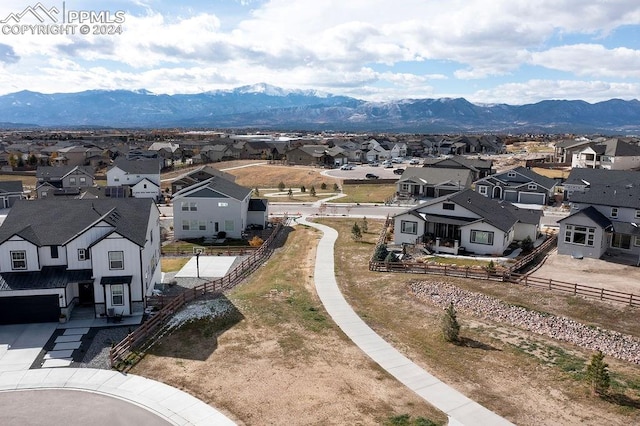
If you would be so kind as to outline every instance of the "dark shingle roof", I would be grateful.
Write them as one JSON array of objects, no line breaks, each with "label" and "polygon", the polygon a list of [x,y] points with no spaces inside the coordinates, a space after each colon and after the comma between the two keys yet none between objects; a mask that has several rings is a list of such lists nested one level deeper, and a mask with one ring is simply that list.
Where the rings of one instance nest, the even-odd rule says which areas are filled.
[{"label": "dark shingle roof", "polygon": [[604,229],[610,228],[612,225],[611,221],[601,213],[595,208],[591,206],[589,206],[559,220],[557,222],[563,222],[575,216],[586,216],[599,226]]},{"label": "dark shingle roof", "polygon": [[586,192],[577,192],[571,195],[571,203],[580,203],[596,205],[601,205],[617,207],[625,207],[629,208],[640,209],[640,185],[635,184],[621,185],[607,185],[597,184],[592,186]]},{"label": "dark shingle roof", "polygon": [[[488,181],[495,180],[505,183],[517,183],[521,184],[533,182],[547,189],[551,189],[555,184],[555,180],[541,175],[525,167],[520,166],[513,169],[502,172],[498,174],[492,175],[484,179]],[[516,172],[516,177],[509,177],[509,172]]]},{"label": "dark shingle roof", "polygon": [[22,181],[0,181],[0,193],[22,193],[23,191],[23,185]]},{"label": "dark shingle roof", "polygon": [[158,159],[144,159],[134,160],[120,159],[121,158],[115,160],[114,166],[119,168],[127,173],[132,174],[160,174],[160,163]]},{"label": "dark shingle roof", "polygon": [[408,180],[414,180],[419,179],[426,183],[433,185],[448,181],[459,182],[464,187],[471,184],[472,180],[472,171],[468,169],[436,167],[407,167],[401,177],[400,182]]},{"label": "dark shingle roof", "polygon": [[36,177],[40,180],[46,181],[51,180],[59,180],[75,169],[85,172],[87,175],[92,176],[94,175],[93,169],[91,167],[79,166],[66,166],[41,166],[37,168],[36,173]]},{"label": "dark shingle roof", "polygon": [[145,245],[150,210],[154,204],[151,199],[114,199],[110,198],[100,199],[62,199],[53,197],[34,201],[18,200],[14,205],[0,228],[0,244],[15,234],[39,246],[54,245],[62,245],[84,230],[89,226],[101,218],[114,227],[116,232],[140,246]]},{"label": "dark shingle roof", "polygon": [[521,223],[530,224],[540,224],[540,219],[543,215],[542,210],[520,208],[506,201],[502,201],[501,206],[507,210],[517,218]]},{"label": "dark shingle roof", "polygon": [[201,182],[196,183],[177,192],[173,196],[173,198],[181,196],[185,196],[185,194],[190,193],[195,190],[209,189],[221,194],[225,195],[238,200],[243,200],[253,191],[250,189],[239,185],[235,183],[219,177],[214,176]]},{"label": "dark shingle roof", "polygon": [[640,186],[640,171],[618,170],[597,169],[589,168],[573,168],[565,182],[565,184],[582,185],[590,184],[615,185],[623,186],[630,183]]},{"label": "dark shingle roof", "polygon": [[254,198],[250,199],[249,204],[248,211],[259,211],[263,212],[267,210],[267,200],[265,199],[257,199]]}]

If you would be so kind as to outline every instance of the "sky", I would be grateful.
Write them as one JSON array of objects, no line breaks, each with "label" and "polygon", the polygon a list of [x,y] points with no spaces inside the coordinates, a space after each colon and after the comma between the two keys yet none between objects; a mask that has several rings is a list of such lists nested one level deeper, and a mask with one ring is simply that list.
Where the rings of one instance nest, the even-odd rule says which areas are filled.
[{"label": "sky", "polygon": [[[640,2],[636,0],[184,0],[46,0],[38,1],[2,0],[0,7],[0,95],[25,90],[54,93],[90,90],[145,89],[154,93],[198,93],[263,83],[287,89],[312,90],[373,101],[426,98],[463,97],[474,103],[528,104],[547,99],[581,99],[591,103],[613,98],[640,99]],[[83,24],[90,33],[81,34]]]}]

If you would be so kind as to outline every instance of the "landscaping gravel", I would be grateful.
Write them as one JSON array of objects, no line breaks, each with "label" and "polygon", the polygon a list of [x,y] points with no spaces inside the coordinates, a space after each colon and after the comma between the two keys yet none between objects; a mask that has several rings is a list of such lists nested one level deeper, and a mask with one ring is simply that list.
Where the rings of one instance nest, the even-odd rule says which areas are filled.
[{"label": "landscaping gravel", "polygon": [[558,316],[543,312],[534,311],[518,306],[510,305],[492,297],[483,294],[467,291],[445,283],[434,283],[418,282],[411,284],[411,289],[418,297],[429,300],[438,305],[446,308],[452,302],[456,309],[492,321],[504,323],[559,340],[571,343],[590,350],[599,350],[606,354],[622,360],[640,364],[640,339],[617,332],[583,324],[565,317]]},{"label": "landscaping gravel", "polygon": [[86,368],[111,369],[109,358],[109,353],[112,343],[117,343],[124,339],[132,329],[131,327],[110,327],[99,330],[96,334],[82,361],[77,366],[78,368]]}]

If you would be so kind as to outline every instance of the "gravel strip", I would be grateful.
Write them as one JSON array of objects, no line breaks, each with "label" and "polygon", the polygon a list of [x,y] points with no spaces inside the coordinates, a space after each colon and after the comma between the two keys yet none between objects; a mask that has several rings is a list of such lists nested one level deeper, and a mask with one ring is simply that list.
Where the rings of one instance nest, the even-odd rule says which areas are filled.
[{"label": "gravel strip", "polygon": [[568,318],[530,310],[522,307],[509,305],[495,298],[483,294],[466,291],[445,283],[432,283],[419,282],[411,284],[412,292],[420,298],[429,300],[437,305],[445,307],[453,303],[456,309],[492,321],[504,323],[559,340],[571,343],[590,350],[599,350],[606,354],[622,360],[629,361],[636,364],[640,364],[640,340],[632,336],[592,326],[588,326]]},{"label": "gravel strip", "polygon": [[111,369],[109,358],[109,353],[111,345],[119,342],[126,337],[129,332],[134,329],[131,327],[110,327],[99,330],[96,334],[81,363],[76,366],[79,368],[88,368]]}]

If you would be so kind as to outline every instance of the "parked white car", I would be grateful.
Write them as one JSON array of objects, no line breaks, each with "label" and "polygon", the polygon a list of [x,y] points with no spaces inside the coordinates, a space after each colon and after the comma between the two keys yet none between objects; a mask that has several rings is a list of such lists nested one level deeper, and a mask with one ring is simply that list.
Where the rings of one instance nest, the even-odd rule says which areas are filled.
[{"label": "parked white car", "polygon": [[342,166],[341,165],[340,170],[352,170],[356,167],[354,165],[350,164],[346,164]]},{"label": "parked white car", "polygon": [[416,165],[420,164],[420,160],[417,158],[412,158],[409,162],[410,165]]},{"label": "parked white car", "polygon": [[396,157],[392,158],[391,162],[394,163],[400,164],[403,163],[404,159],[400,157]]}]

